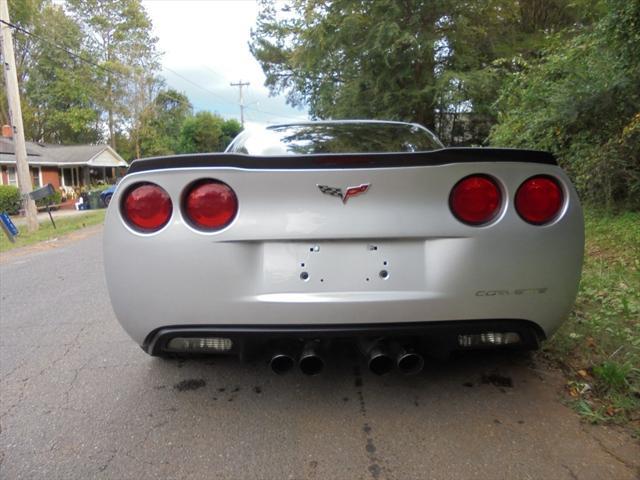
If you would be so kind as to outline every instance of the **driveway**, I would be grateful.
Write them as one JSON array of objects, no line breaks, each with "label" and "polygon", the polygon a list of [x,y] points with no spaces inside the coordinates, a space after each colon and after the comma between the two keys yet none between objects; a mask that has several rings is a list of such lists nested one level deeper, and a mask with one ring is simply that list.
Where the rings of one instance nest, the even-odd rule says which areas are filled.
[{"label": "driveway", "polygon": [[149,357],[125,335],[113,315],[103,277],[100,228],[95,228],[51,248],[14,251],[0,258],[1,303],[0,308],[0,477],[4,479],[32,478],[55,479],[184,479],[630,479],[639,477],[640,449],[627,436],[612,429],[583,425],[575,414],[560,402],[562,379],[557,372],[538,365],[527,355],[473,355],[445,363],[431,363],[419,377],[374,377],[354,358],[342,353],[322,376],[308,378],[297,372],[281,377],[273,375],[264,363],[242,364],[235,359],[165,360]]}]

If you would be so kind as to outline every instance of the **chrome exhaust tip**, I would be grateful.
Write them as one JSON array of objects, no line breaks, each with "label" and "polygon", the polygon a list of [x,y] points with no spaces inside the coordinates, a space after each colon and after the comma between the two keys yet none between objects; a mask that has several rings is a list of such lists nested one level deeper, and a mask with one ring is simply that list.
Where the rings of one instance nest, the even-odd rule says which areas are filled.
[{"label": "chrome exhaust tip", "polygon": [[393,360],[385,348],[379,345],[375,345],[369,352],[368,361],[368,367],[371,372],[377,375],[384,375],[390,372],[394,366]]},{"label": "chrome exhaust tip", "polygon": [[358,348],[367,361],[367,365],[370,371],[377,375],[383,375],[389,373],[394,367],[394,361],[389,351],[383,338],[372,339],[360,338],[357,343]]},{"label": "chrome exhaust tip", "polygon": [[300,356],[299,363],[300,370],[306,375],[310,375],[311,376],[320,374],[324,368],[325,362],[318,352],[318,342],[312,341],[305,344],[305,345]]},{"label": "chrome exhaust tip", "polygon": [[275,374],[282,375],[288,372],[293,368],[294,364],[294,359],[290,356],[286,354],[282,353],[274,354],[269,363],[271,369]]},{"label": "chrome exhaust tip", "polygon": [[423,356],[411,350],[406,350],[401,347],[396,359],[396,364],[399,371],[406,375],[415,375],[422,371],[424,364],[424,360]]}]

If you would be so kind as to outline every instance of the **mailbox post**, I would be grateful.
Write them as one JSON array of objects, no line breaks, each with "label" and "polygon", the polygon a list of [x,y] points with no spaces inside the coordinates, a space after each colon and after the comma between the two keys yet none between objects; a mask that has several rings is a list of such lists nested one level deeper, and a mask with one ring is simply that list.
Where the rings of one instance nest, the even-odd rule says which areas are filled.
[{"label": "mailbox post", "polygon": [[[43,187],[33,191],[28,194],[30,198],[34,201],[40,200],[47,197],[52,196],[56,191],[50,183]],[[50,206],[52,201],[49,201],[46,206],[49,217],[55,230],[56,226],[51,213]]]}]

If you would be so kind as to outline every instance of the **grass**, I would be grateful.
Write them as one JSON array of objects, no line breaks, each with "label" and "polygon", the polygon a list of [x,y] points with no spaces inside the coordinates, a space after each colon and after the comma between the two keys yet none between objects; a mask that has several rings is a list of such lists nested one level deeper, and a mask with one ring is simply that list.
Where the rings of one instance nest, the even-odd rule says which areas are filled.
[{"label": "grass", "polygon": [[585,260],[580,288],[575,307],[569,319],[543,349],[545,355],[564,366],[569,375],[567,389],[569,401],[583,417],[594,423],[614,423],[629,426],[636,435],[640,435],[640,212],[628,212],[616,215],[593,211],[587,211],[585,215],[586,244],[585,251]]},{"label": "grass", "polygon": [[66,217],[56,218],[55,211],[53,214],[57,229],[54,229],[48,217],[40,222],[40,227],[38,231],[31,233],[27,232],[26,228],[23,224],[18,226],[20,233],[15,243],[11,243],[6,236],[4,232],[0,231],[0,252],[5,252],[12,249],[33,244],[39,242],[53,239],[88,226],[96,225],[103,222],[106,210],[102,210],[90,211],[84,214]]}]

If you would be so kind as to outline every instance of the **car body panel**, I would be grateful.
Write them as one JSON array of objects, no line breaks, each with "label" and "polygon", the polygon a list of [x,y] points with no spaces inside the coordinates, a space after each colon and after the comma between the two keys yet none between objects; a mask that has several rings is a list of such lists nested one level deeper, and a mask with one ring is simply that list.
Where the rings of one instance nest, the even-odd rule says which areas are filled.
[{"label": "car body panel", "polygon": [[[115,193],[105,220],[104,249],[107,282],[114,310],[124,329],[141,345],[152,331],[168,326],[293,325],[375,324],[503,319],[520,319],[534,322],[549,336],[569,314],[574,301],[580,277],[584,242],[582,212],[576,192],[562,169],[551,164],[501,161],[377,168],[271,169],[199,166],[145,170],[126,175]],[[180,205],[186,186],[202,178],[217,179],[232,187],[239,200],[239,212],[229,227],[214,233],[197,231],[184,220]],[[465,176],[479,173],[492,176],[500,186],[504,200],[500,214],[486,226],[474,227],[459,222],[447,205],[452,187]],[[174,203],[171,220],[159,232],[144,234],[130,228],[120,214],[121,195],[136,182],[153,182],[166,190]],[[551,175],[561,183],[566,201],[559,216],[547,226],[533,226],[520,219],[512,204],[516,189],[525,179],[538,174]],[[343,189],[368,183],[370,189],[344,203],[337,197],[321,193],[319,184]]]}]

